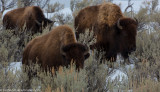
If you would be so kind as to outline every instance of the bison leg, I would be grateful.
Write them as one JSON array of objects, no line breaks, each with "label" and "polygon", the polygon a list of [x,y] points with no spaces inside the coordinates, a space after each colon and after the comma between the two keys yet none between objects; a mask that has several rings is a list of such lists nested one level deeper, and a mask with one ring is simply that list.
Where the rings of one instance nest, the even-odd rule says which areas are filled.
[{"label": "bison leg", "polygon": [[107,55],[107,53],[105,56],[106,60],[111,62],[115,62],[117,57],[117,54],[111,54]]}]

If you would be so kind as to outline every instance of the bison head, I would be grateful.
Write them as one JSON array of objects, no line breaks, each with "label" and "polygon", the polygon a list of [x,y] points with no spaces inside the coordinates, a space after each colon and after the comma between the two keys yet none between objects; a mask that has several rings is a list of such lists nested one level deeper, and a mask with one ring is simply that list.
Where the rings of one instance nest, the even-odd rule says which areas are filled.
[{"label": "bison head", "polygon": [[44,23],[43,27],[47,27],[45,26],[50,25],[52,26],[53,25],[55,21],[52,21],[46,18],[44,19]]},{"label": "bison head", "polygon": [[74,44],[70,44],[62,47],[61,49],[61,53],[65,63],[65,65],[69,65],[71,62],[72,60],[75,64],[77,69],[82,68],[83,68],[84,62],[84,60],[88,58],[90,56],[88,47],[79,43],[72,43]]},{"label": "bison head", "polygon": [[121,36],[120,45],[119,43],[120,48],[120,52],[124,58],[128,58],[128,54],[132,53],[131,52],[136,50],[136,37],[137,31],[138,21],[130,18],[122,18],[118,20],[117,25],[118,31],[117,31]]},{"label": "bison head", "polygon": [[52,21],[46,18],[45,18],[41,20],[35,20],[36,23],[38,27],[41,27],[46,28],[44,27],[49,26],[49,30],[50,30],[55,21]]}]

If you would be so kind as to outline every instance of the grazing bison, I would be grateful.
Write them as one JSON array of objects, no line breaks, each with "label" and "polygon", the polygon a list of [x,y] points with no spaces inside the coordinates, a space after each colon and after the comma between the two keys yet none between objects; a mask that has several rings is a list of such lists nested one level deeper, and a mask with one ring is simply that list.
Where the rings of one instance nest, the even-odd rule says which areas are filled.
[{"label": "grazing bison", "polygon": [[[30,65],[31,63],[31,62],[40,64],[40,66],[43,70],[47,71],[48,69],[50,70],[54,67],[56,71],[59,67],[60,66],[68,66],[73,60],[73,63],[75,63],[77,69],[83,68],[84,62],[84,60],[88,58],[90,54],[89,55],[89,50],[87,46],[76,42],[75,36],[72,30],[72,29],[65,25],[63,26],[61,26],[57,27],[47,34],[35,38],[29,42],[24,50],[23,55],[22,64],[26,65]],[[30,88],[31,85],[30,85],[32,77],[36,75],[36,72],[33,72],[31,68],[28,72],[29,79],[25,82],[24,80],[23,84],[28,88]]]},{"label": "grazing bison", "polygon": [[[28,7],[15,9],[8,12],[4,15],[3,21],[3,25],[4,29],[11,29],[22,30],[24,27],[25,25],[26,29],[27,30],[31,30],[29,31],[33,34],[38,32],[42,32],[42,28],[47,26],[49,24],[53,24],[53,21],[50,20],[46,18],[45,17],[42,10],[39,7],[35,6],[30,6]],[[16,33],[17,35],[17,32]]]},{"label": "grazing bison", "polygon": [[99,51],[104,51],[105,53],[105,57],[107,60],[111,60],[112,58],[116,59],[117,54],[120,53],[125,59],[128,58],[128,54],[132,53],[131,52],[136,50],[136,40],[137,28],[138,24],[135,20],[130,18],[124,17],[120,9],[120,7],[114,4],[110,3],[105,3],[100,5],[94,6],[90,6],[85,8],[81,10],[75,18],[75,23],[76,35],[77,39],[79,38],[79,34],[82,33],[84,33],[86,28],[90,29],[90,31],[93,30],[95,37],[96,35],[97,42],[89,47],[91,47],[91,49],[96,49]]},{"label": "grazing bison", "polygon": [[75,36],[72,30],[72,29],[65,25],[63,26],[61,26],[57,27],[47,34],[42,36],[37,37],[29,42],[25,49],[24,50],[22,64],[29,65],[29,60],[30,60],[35,63],[36,61],[36,59],[38,59],[37,63],[39,63],[43,69],[51,68],[53,67],[57,69],[60,66],[66,66],[70,64],[72,60],[75,62],[76,68],[83,68],[84,62],[84,60],[88,58],[89,56],[89,51],[88,47],[82,44],[76,42]]}]

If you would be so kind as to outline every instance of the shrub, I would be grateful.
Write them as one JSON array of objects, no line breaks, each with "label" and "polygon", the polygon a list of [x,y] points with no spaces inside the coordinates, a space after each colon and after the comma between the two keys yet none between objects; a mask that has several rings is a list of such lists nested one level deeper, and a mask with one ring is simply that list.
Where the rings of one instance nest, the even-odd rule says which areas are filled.
[{"label": "shrub", "polygon": [[[103,53],[97,53],[97,51],[90,51],[91,56],[85,61],[85,65],[83,69],[78,72],[75,68],[74,64],[68,68],[64,67],[60,67],[58,71],[52,70],[52,73],[48,72],[43,72],[39,69],[39,65],[32,66],[29,68],[34,68],[39,70],[37,73],[37,77],[33,77],[31,84],[31,90],[43,91],[66,92],[64,91],[71,92],[99,92],[122,91],[126,92],[131,91],[136,92],[143,91],[156,92],[160,91],[159,87],[160,85],[160,46],[160,31],[157,26],[157,28],[150,29],[144,28],[146,24],[153,27],[149,22],[157,22],[159,25],[158,14],[158,10],[155,9],[150,17],[147,16],[149,10],[145,9],[141,9],[137,14],[135,14],[140,21],[140,28],[138,32],[136,42],[137,46],[137,50],[130,55],[130,60],[134,61],[132,65],[134,67],[130,67],[123,65],[118,62],[114,63],[114,67],[109,69],[108,65],[108,61],[105,61],[105,63],[99,63],[103,57]],[[22,57],[23,48],[19,49],[18,42],[20,41],[21,37],[17,35],[13,35],[12,30],[6,30],[0,29],[0,76],[0,91],[8,91],[12,89],[17,90],[15,91],[22,90],[30,90],[28,89],[24,89],[26,85],[24,82],[27,82],[28,78],[27,72],[19,70],[12,70],[10,67],[10,63],[14,61],[20,61]],[[89,45],[95,43],[96,39],[94,38],[93,33],[86,29],[86,33],[80,35],[80,39],[78,39],[78,42]],[[49,28],[46,28],[42,34],[38,33],[33,36],[29,36],[25,33],[24,41],[26,46],[28,41],[37,36],[45,34],[49,32]],[[126,77],[121,77],[119,76],[112,80],[113,75],[117,69],[126,74]],[[73,20],[68,18],[69,19],[64,20],[60,17],[58,17],[62,20],[62,24],[70,24],[73,29]],[[87,3],[83,5],[89,5]],[[118,61],[122,61],[119,58]],[[3,23],[0,23],[0,27],[1,25]],[[84,7],[83,6],[78,7]]]}]

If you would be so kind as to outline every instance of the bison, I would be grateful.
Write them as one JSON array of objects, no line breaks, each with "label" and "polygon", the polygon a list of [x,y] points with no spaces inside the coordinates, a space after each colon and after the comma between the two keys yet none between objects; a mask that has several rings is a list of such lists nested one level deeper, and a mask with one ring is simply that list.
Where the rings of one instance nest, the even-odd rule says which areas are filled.
[{"label": "bison", "polygon": [[50,32],[48,34],[37,37],[30,41],[25,48],[23,54],[22,64],[29,65],[29,60],[30,60],[35,63],[36,61],[36,59],[38,59],[37,63],[40,64],[43,69],[51,68],[54,67],[55,69],[59,67],[60,66],[66,66],[70,64],[72,60],[75,62],[76,68],[83,68],[84,62],[84,60],[88,58],[90,54],[89,55],[89,50],[88,46],[78,43],[77,42],[75,38],[75,36],[72,30],[72,29],[65,25],[57,27]]},{"label": "bison", "polygon": [[104,51],[105,53],[105,58],[108,60],[115,59],[112,61],[115,61],[118,53],[120,53],[126,60],[128,57],[128,56],[131,52],[136,50],[136,38],[138,22],[136,20],[129,18],[125,17],[122,13],[120,7],[115,4],[111,3],[105,3],[100,5],[94,6],[90,6],[85,8],[81,10],[75,18],[75,23],[76,35],[77,39],[79,38],[79,34],[82,33],[84,33],[86,28],[87,28],[91,31],[93,31],[95,36],[96,36],[96,43],[91,45],[90,48],[92,49],[96,49],[99,51]]},{"label": "bison", "polygon": [[[65,25],[57,27],[51,31],[47,34],[37,37],[30,41],[25,48],[23,54],[22,64],[28,66],[29,66],[34,63],[38,63],[40,66],[42,70],[46,71],[49,69],[50,73],[51,71],[52,67],[53,68],[56,70],[61,66],[65,66],[67,67],[72,62],[76,65],[76,69],[78,69],[83,68],[84,62],[84,60],[88,58],[90,55],[88,46],[84,45],[80,43],[77,43],[75,36],[71,28]],[[25,66],[23,69],[28,73],[29,80],[23,82],[23,85],[27,85],[24,87],[30,88],[31,85],[30,85],[32,77],[35,76],[36,76],[36,71],[32,70],[33,69],[26,70]]]},{"label": "bison", "polygon": [[[4,15],[3,22],[3,28],[6,29],[16,29],[16,31],[18,30],[19,31],[23,29],[25,26],[26,28],[26,30],[30,30],[31,33],[34,34],[38,32],[42,32],[42,28],[47,26],[49,24],[53,24],[53,21],[50,20],[46,18],[45,17],[42,10],[37,6],[27,6],[29,7],[15,9],[8,12]],[[16,32],[16,34],[19,33],[17,32]]]}]

